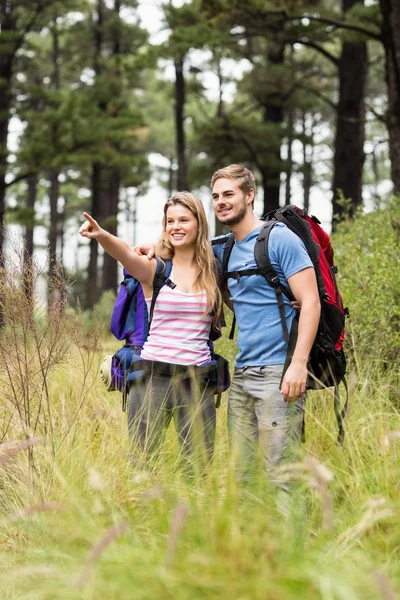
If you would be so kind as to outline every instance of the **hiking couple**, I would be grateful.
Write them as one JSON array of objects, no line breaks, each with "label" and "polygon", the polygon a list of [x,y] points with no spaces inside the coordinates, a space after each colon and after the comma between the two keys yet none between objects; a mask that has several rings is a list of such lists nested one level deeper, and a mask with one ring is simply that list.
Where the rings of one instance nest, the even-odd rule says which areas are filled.
[{"label": "hiking couple", "polygon": [[[282,379],[287,350],[276,293],[261,274],[237,276],[237,271],[255,268],[254,247],[263,224],[254,213],[255,180],[251,171],[240,165],[231,165],[215,172],[211,180],[212,201],[216,215],[220,222],[229,226],[234,238],[227,269],[229,278],[225,287],[217,266],[222,264],[224,244],[209,245],[208,226],[202,203],[189,192],[177,192],[164,206],[163,229],[155,254],[162,259],[172,259],[172,270],[168,278],[176,287],[163,286],[155,304],[148,338],[141,352],[142,361],[149,365],[144,379],[129,389],[128,422],[131,433],[137,435],[146,449],[152,451],[161,441],[172,415],[176,418],[177,429],[185,454],[191,455],[201,445],[208,460],[212,456],[215,433],[215,415],[214,390],[196,372],[210,361],[210,327],[218,327],[223,300],[234,309],[238,330],[238,351],[228,403],[228,425],[232,451],[242,470],[246,470],[255,454],[256,444],[260,444],[265,470],[270,473],[273,468],[284,461],[296,459],[300,445],[304,409],[308,358],[318,327],[320,311],[320,303],[314,268],[306,248],[300,239],[283,224],[277,223],[270,233],[269,256],[282,284],[289,287],[301,308],[298,326],[298,336],[291,361]],[[86,221],[79,230],[82,236],[95,239],[141,283],[149,310],[153,292],[152,285],[157,266],[151,249],[145,257],[134,251],[124,242],[103,229],[85,212]],[[296,312],[290,301],[283,298],[283,309],[289,331]]]}]

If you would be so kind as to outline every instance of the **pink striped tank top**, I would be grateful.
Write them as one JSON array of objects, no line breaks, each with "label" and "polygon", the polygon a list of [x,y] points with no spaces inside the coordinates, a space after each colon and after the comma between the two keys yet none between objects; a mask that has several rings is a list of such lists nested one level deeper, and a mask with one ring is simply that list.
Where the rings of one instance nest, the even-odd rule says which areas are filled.
[{"label": "pink striped tank top", "polygon": [[[192,294],[181,292],[176,288],[172,289],[164,284],[159,294],[155,306],[148,338],[145,343],[141,352],[141,357],[145,359],[183,365],[198,365],[208,362],[211,358],[208,344],[212,318],[210,314],[203,316],[207,305],[206,294],[203,292]],[[151,298],[146,298],[147,307],[150,314]]]}]

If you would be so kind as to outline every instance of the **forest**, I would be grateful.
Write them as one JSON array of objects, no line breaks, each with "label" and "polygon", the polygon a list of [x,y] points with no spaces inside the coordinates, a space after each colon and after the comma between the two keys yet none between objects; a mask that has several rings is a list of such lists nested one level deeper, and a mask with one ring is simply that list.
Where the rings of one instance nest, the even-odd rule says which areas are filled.
[{"label": "forest", "polygon": [[[400,4],[399,0],[37,0],[0,0],[0,600],[155,600],[169,598],[180,600],[391,600],[400,597],[400,379],[400,282],[399,278],[400,200]],[[84,210],[110,232],[121,235],[141,227],[137,206],[142,196],[148,214],[159,210],[153,191],[164,201],[177,190],[190,189],[202,199],[210,196],[209,181],[214,170],[231,163],[241,163],[255,172],[260,214],[292,202],[318,215],[330,206],[323,223],[331,233],[340,290],[351,316],[346,321],[347,389],[340,392],[349,399],[344,445],[338,445],[332,388],[308,392],[305,414],[305,438],[299,462],[283,465],[281,474],[294,488],[286,513],[280,510],[277,491],[259,469],[246,484],[237,483],[227,430],[227,392],[218,410],[215,455],[207,472],[188,478],[177,459],[179,442],[171,426],[161,451],[148,466],[134,461],[119,391],[108,392],[98,373],[105,355],[113,355],[122,344],[110,335],[110,318],[120,280],[118,263],[100,249],[95,239],[81,241],[85,262],[70,259]],[[226,328],[214,347],[234,365],[237,349]],[[46,265],[39,264],[38,253],[47,255]],[[210,229],[225,232],[217,220]],[[228,327],[233,315],[226,309]]]},{"label": "forest", "polygon": [[[0,226],[18,222],[23,228],[27,262],[34,256],[34,232],[36,226],[45,226],[49,276],[64,263],[67,227],[86,209],[113,233],[117,232],[119,214],[129,221],[135,218],[131,200],[145,191],[152,175],[165,189],[165,198],[175,189],[198,190],[207,185],[212,172],[223,164],[243,163],[255,171],[264,212],[291,201],[294,179],[300,183],[304,208],[309,208],[311,188],[317,185],[332,202],[332,228],[364,206],[379,206],[391,191],[400,191],[400,71],[399,6],[389,0],[373,1],[288,0],[239,2],[226,0],[160,3],[162,41],[153,44],[138,15],[138,1],[104,0],[2,0],[0,7]],[[104,291],[118,289],[117,263],[107,256],[99,256],[97,244],[92,242],[87,268],[75,277],[83,305],[90,310]],[[20,134],[10,150],[10,124],[18,122]],[[152,166],[148,156],[162,157],[162,166]],[[1,235],[0,250],[6,243]]]}]

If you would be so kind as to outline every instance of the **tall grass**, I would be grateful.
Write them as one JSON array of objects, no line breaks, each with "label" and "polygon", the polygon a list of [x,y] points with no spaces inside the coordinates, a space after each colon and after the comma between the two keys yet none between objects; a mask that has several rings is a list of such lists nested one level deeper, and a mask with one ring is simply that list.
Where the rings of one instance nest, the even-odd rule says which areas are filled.
[{"label": "tall grass", "polygon": [[384,381],[373,382],[370,375],[362,374],[353,392],[345,446],[335,446],[336,431],[330,394],[316,394],[308,404],[307,441],[302,453],[302,463],[289,469],[289,475],[299,480],[286,516],[281,512],[280,498],[259,473],[245,487],[234,483],[226,439],[225,402],[219,412],[217,446],[213,464],[207,476],[189,481],[177,464],[177,443],[172,429],[159,460],[151,470],[137,469],[129,463],[126,425],[118,394],[105,394],[97,383],[88,393],[77,420],[72,423],[69,402],[74,402],[72,377],[76,376],[74,361],[68,365],[68,374],[60,372],[52,381],[53,410],[60,415],[54,428],[56,456],[47,442],[34,448],[36,469],[32,482],[23,448],[3,463],[0,478],[2,510],[0,525],[1,598],[51,599],[58,598],[290,598],[391,598],[389,589],[400,589],[400,542],[398,482],[400,476],[399,443],[400,420]]},{"label": "tall grass", "polygon": [[[91,339],[82,321],[65,309],[57,312],[59,340],[65,350],[46,372],[47,393],[39,397],[32,392],[38,389],[37,370],[28,371],[29,379],[11,402],[4,356],[19,356],[10,336],[10,321],[2,335],[0,436],[0,598],[6,600],[144,599],[232,599],[311,600],[394,599],[400,594],[400,500],[397,486],[400,479],[400,388],[397,364],[382,366],[376,356],[358,355],[355,343],[349,374],[350,411],[347,421],[346,442],[341,448],[335,444],[337,433],[331,391],[310,393],[307,406],[306,440],[299,463],[282,469],[281,475],[294,481],[293,493],[289,499],[274,489],[259,469],[245,486],[235,481],[226,434],[226,395],[219,410],[215,456],[207,474],[190,479],[179,466],[177,437],[171,427],[162,451],[150,467],[131,464],[125,414],[120,411],[120,394],[105,392],[96,373],[103,354],[95,333]],[[39,349],[48,348],[48,323],[35,318],[26,332],[26,346],[20,362],[30,368],[31,361],[38,361],[34,335],[39,335]],[[39,403],[44,402],[34,432],[15,410],[15,403],[32,397],[31,412],[37,414]],[[234,360],[235,346],[225,339],[218,342],[218,351]],[[117,343],[105,339],[109,351],[118,348]],[[12,291],[16,299],[21,290],[18,286]]]}]

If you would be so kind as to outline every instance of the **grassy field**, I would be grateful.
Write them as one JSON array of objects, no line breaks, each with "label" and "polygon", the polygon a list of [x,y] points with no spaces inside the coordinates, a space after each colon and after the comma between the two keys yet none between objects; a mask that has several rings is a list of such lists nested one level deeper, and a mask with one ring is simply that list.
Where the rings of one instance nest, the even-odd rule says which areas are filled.
[{"label": "grassy field", "polygon": [[[149,468],[134,466],[130,460],[126,422],[119,393],[106,393],[98,374],[103,355],[118,349],[118,343],[103,336],[109,321],[110,303],[101,306],[88,325],[84,315],[54,309],[48,321],[26,298],[17,274],[11,273],[1,289],[7,324],[0,334],[0,600],[147,600],[170,599],[261,600],[393,600],[400,597],[400,386],[399,375],[400,323],[398,262],[399,202],[387,211],[362,215],[335,237],[343,293],[350,303],[352,318],[347,329],[347,348],[351,358],[348,376],[350,403],[345,444],[339,448],[331,392],[309,393],[306,420],[306,439],[299,464],[289,466],[282,475],[293,480],[293,493],[289,504],[272,487],[259,469],[245,486],[235,483],[229,452],[226,427],[226,396],[218,413],[217,442],[213,464],[206,476],[189,479],[180,467],[175,433],[172,426],[160,456]],[[233,362],[236,346],[224,338],[216,348]],[[25,438],[32,438],[27,449]]]},{"label": "grassy field", "polygon": [[[189,481],[177,463],[178,447],[172,427],[160,459],[149,469],[134,467],[130,462],[125,416],[120,409],[120,394],[105,392],[97,375],[101,353],[88,355],[73,350],[48,378],[52,410],[52,442],[38,434],[38,445],[31,448],[33,467],[29,467],[29,451],[8,445],[0,451],[0,545],[1,599],[51,600],[74,599],[234,598],[241,599],[342,599],[395,598],[400,588],[400,500],[398,492],[400,435],[399,388],[394,378],[380,381],[370,363],[368,371],[350,375],[350,409],[345,446],[337,447],[332,398],[328,392],[310,394],[306,418],[307,440],[302,450],[302,462],[289,468],[287,475],[298,482],[286,517],[281,514],[280,498],[259,472],[245,487],[235,484],[229,458],[226,428],[226,397],[218,414],[218,438],[213,466],[205,477]],[[226,341],[220,342],[221,351],[232,356],[235,348]],[[8,439],[21,438],[18,434],[19,419],[13,414],[14,435],[7,435]],[[1,421],[4,428],[9,410],[4,402]],[[85,377],[81,361],[92,361]]]}]

